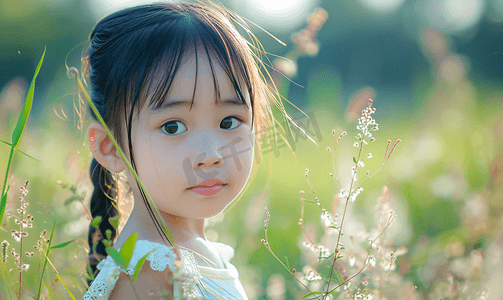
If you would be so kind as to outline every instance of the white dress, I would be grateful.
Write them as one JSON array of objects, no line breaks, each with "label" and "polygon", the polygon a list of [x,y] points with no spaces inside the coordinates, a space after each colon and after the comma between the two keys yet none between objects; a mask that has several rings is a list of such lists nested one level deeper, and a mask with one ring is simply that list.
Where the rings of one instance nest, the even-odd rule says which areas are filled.
[{"label": "white dress", "polygon": [[182,283],[175,279],[174,292],[175,299],[180,299],[183,293],[183,298],[194,299],[240,299],[247,300],[247,297],[241,284],[238,278],[238,273],[234,265],[229,262],[234,255],[234,249],[228,245],[221,243],[213,242],[226,268],[220,269],[197,265],[195,257],[192,251],[179,248],[182,265],[178,269],[175,264],[177,257],[173,248],[146,240],[137,240],[132,257],[128,266],[125,270],[116,264],[115,260],[110,256],[100,261],[97,267],[100,271],[83,297],[84,300],[107,300],[119,277],[121,271],[129,275],[133,275],[135,270],[135,266],[142,257],[152,250],[155,250],[148,255],[144,264],[150,263],[151,270],[164,271],[168,264],[175,278],[186,278]]}]

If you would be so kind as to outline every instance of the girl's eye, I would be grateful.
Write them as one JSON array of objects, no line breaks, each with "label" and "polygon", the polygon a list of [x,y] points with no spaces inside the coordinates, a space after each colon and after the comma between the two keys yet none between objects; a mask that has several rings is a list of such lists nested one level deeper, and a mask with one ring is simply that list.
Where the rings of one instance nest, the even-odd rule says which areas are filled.
[{"label": "girl's eye", "polygon": [[[175,121],[170,121],[162,125],[162,131],[169,135],[175,135],[180,133],[182,132],[178,132],[180,127],[177,123],[184,124],[179,120],[173,120]],[[185,125],[182,126],[185,127]]]},{"label": "girl's eye", "polygon": [[[225,118],[224,118],[221,123],[221,127],[222,127],[225,129],[230,129],[230,126],[231,128],[234,122],[238,127],[243,121],[239,118],[234,116],[230,116]],[[239,121],[233,122],[233,119]]]},{"label": "girl's eye", "polygon": [[[181,133],[184,131],[180,131],[181,126],[177,125],[179,124],[183,124],[183,122],[179,120],[173,120],[175,121],[170,121],[164,124],[161,128],[163,132],[169,135],[176,135]],[[224,118],[221,123],[221,128],[225,129],[233,129],[237,127],[243,122],[240,118],[234,116],[231,116]],[[232,128],[233,126],[234,124],[234,128]],[[182,126],[185,127],[185,125]]]}]

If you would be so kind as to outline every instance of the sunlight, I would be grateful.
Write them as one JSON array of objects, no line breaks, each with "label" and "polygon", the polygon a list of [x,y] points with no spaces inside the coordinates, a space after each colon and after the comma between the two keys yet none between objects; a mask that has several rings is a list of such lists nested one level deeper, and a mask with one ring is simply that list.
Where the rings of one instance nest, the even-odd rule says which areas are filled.
[{"label": "sunlight", "polygon": [[263,27],[268,27],[265,29],[275,34],[282,33],[286,33],[290,32],[300,25],[305,24],[307,16],[319,5],[319,0],[250,0],[237,3],[229,3],[230,8],[242,14],[247,14],[249,18],[253,19],[255,23],[259,24]]},{"label": "sunlight", "polygon": [[405,1],[406,0],[359,0],[362,6],[374,12],[385,14],[390,14],[395,12],[402,6]]}]

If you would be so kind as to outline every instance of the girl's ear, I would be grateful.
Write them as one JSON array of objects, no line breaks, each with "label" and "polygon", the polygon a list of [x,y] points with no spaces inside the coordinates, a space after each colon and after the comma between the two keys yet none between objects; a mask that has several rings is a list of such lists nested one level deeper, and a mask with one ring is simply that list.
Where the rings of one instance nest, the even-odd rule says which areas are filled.
[{"label": "girl's ear", "polygon": [[113,143],[107,135],[105,130],[101,124],[94,122],[89,126],[88,131],[88,138],[92,153],[97,162],[104,167],[110,171],[116,173],[120,173],[125,169],[125,165],[117,151]]}]

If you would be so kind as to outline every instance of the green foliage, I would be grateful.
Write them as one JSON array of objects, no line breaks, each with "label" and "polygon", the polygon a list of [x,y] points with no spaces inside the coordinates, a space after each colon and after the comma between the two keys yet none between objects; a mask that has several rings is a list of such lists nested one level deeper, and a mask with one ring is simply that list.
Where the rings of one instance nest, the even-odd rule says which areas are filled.
[{"label": "green foliage", "polygon": [[37,77],[43,61],[45,54],[46,49],[44,47],[44,51],[42,55],[37,66],[25,101],[23,105],[23,108],[19,117],[15,128],[12,134],[12,138],[11,149],[9,156],[8,161],[4,182],[1,193],[0,208],[0,223],[2,223],[3,217],[5,210],[7,199],[7,194],[9,190],[10,186],[6,186],[8,176],[13,154],[20,140],[29,116],[31,109],[33,101],[35,82],[36,77]]}]

